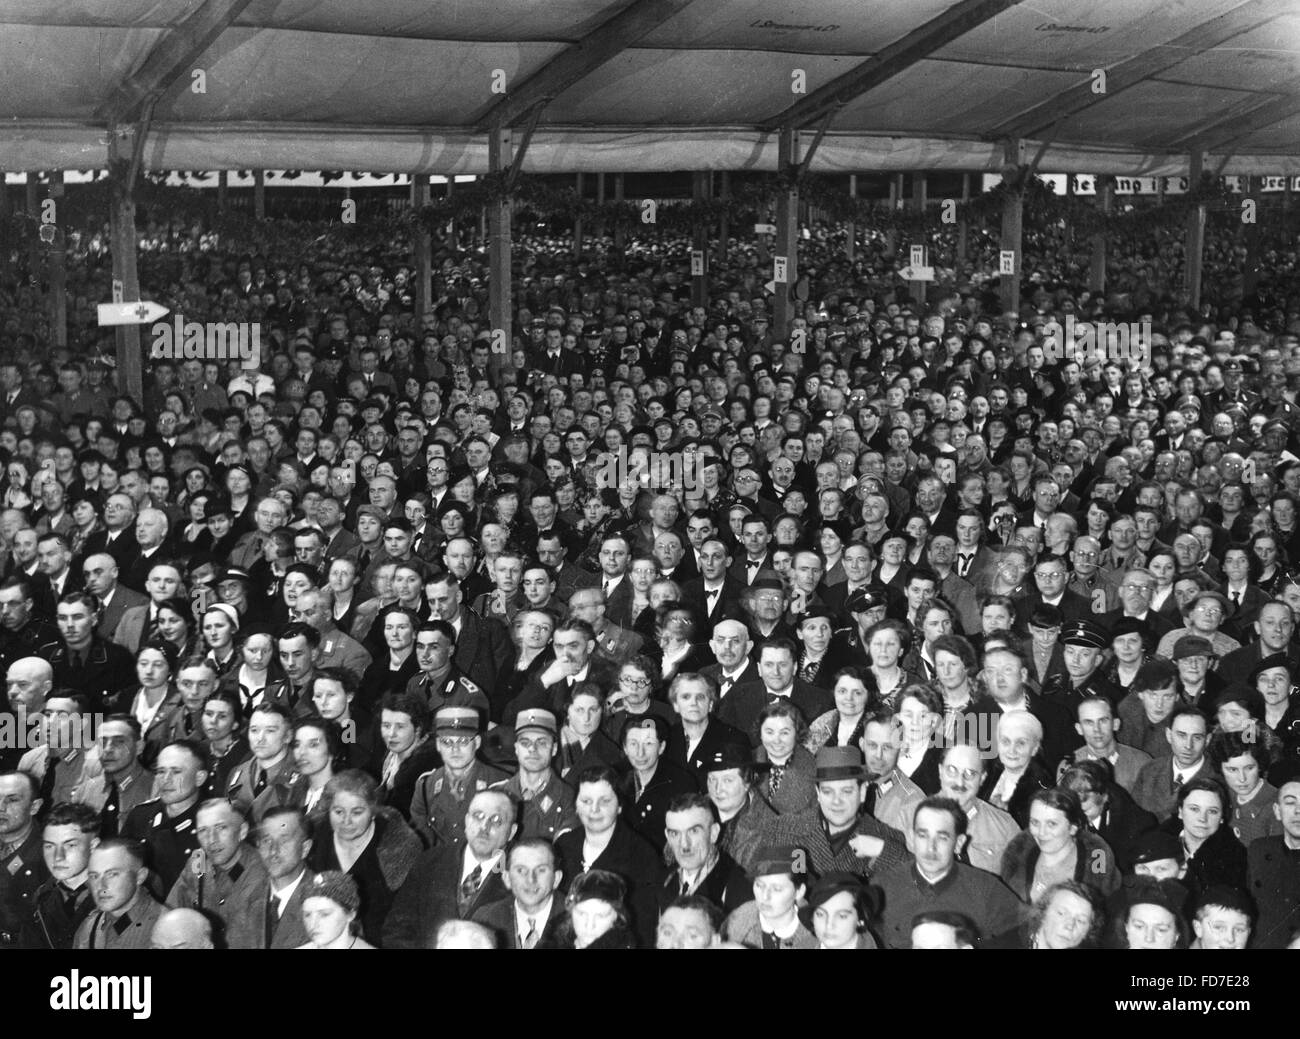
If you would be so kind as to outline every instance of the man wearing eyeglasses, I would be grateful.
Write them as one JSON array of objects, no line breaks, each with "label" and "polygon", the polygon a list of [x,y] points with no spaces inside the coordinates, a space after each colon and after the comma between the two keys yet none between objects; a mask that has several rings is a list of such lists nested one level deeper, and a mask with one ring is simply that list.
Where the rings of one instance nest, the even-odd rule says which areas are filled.
[{"label": "man wearing eyeglasses", "polygon": [[1047,555],[1040,559],[1033,572],[1037,592],[1030,595],[1027,602],[1028,608],[1032,611],[1043,605],[1053,606],[1059,611],[1067,624],[1090,617],[1092,613],[1091,604],[1087,598],[1067,588],[1068,577],[1066,563],[1063,557]]},{"label": "man wearing eyeglasses", "polygon": [[477,794],[509,778],[506,773],[477,759],[481,744],[479,711],[471,707],[448,706],[435,713],[435,742],[444,765],[419,777],[411,803],[410,822],[428,846],[450,844],[464,840],[465,805]]},{"label": "man wearing eyeglasses", "polygon": [[517,832],[515,808],[511,798],[501,790],[482,790],[471,798],[457,827],[464,835],[463,841],[439,844],[420,857],[397,893],[384,926],[382,946],[386,949],[433,948],[436,928],[450,919],[466,919],[511,896],[502,879],[505,849]]},{"label": "man wearing eyeglasses", "polygon": [[[977,796],[986,776],[985,763],[978,748],[959,744],[948,748],[940,768],[940,789],[942,795],[955,801],[967,815],[967,841],[957,859],[996,875],[1000,873],[1003,852],[1011,841],[1021,830],[1011,815]],[[914,851],[910,829],[904,832],[908,840],[908,851]]]},{"label": "man wearing eyeglasses", "polygon": [[1139,568],[1126,571],[1118,586],[1119,606],[1101,615],[1097,620],[1108,629],[1112,629],[1124,618],[1135,618],[1144,624],[1153,637],[1161,638],[1174,628],[1173,622],[1163,615],[1151,609],[1151,603],[1156,587],[1156,578],[1149,570]]},{"label": "man wearing eyeglasses", "polygon": [[1100,569],[1101,545],[1098,539],[1085,535],[1076,539],[1069,556],[1073,574],[1067,586],[1068,590],[1085,598],[1089,603],[1092,614],[1104,614],[1115,609],[1119,600],[1119,578],[1113,574],[1107,574]]}]

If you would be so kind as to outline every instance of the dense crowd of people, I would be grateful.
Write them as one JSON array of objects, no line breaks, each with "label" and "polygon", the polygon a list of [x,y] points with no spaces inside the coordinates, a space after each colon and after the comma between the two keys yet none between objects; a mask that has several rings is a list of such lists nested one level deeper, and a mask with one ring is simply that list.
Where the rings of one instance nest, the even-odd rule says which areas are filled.
[{"label": "dense crowd of people", "polygon": [[[122,394],[89,322],[107,273],[91,247],[73,277],[72,350],[48,351],[14,291],[1,354],[0,649],[9,709],[0,746],[0,946],[23,948],[666,948],[1287,948],[1300,926],[1300,701],[1294,704],[1300,600],[1300,316],[1294,236],[1276,235],[1265,272],[1194,311],[1161,284],[1169,265],[1144,247],[1120,251],[1117,293],[1088,292],[1076,257],[1028,265],[1021,313],[998,313],[994,252],[974,243],[972,269],[918,305],[889,283],[884,235],[865,230],[858,262],[836,260],[835,234],[817,232],[790,327],[777,328],[756,246],[715,265],[701,300],[679,248],[576,259],[554,240],[522,236],[513,341],[503,345],[488,323],[483,256],[444,248],[428,313],[415,313],[411,268],[390,245],[240,256],[180,228],[141,259],[148,295],[196,320],[259,321],[265,346],[261,370],[197,358],[149,361],[143,401]],[[1142,355],[1072,354],[1061,343],[1066,318],[1141,325]],[[1213,238],[1209,255],[1241,265],[1231,240]]]}]

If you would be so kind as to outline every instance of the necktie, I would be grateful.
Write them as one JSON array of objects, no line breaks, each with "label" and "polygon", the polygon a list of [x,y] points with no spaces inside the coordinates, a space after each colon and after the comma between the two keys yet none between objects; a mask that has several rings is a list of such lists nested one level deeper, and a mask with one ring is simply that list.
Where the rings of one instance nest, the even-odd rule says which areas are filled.
[{"label": "necktie", "polygon": [[47,757],[45,773],[40,784],[39,795],[46,807],[52,807],[54,790],[57,777],[57,770],[60,760],[51,752]]},{"label": "necktie", "polygon": [[101,821],[100,836],[102,840],[118,836],[119,822],[119,787],[115,780],[109,778],[108,782],[105,802],[101,812]]},{"label": "necktie", "polygon": [[78,899],[81,890],[86,890],[84,887],[80,890],[70,889],[60,883],[58,887],[61,895],[64,911],[67,917],[75,919]]},{"label": "necktie", "polygon": [[958,557],[960,561],[959,570],[959,576],[965,577],[968,573],[973,557],[973,553],[959,553]]},{"label": "necktie", "polygon": [[1185,778],[1183,774],[1176,771],[1174,778],[1174,788],[1175,792],[1180,791],[1185,782]]},{"label": "necktie", "polygon": [[680,895],[687,896],[691,894],[691,884],[683,877],[680,883]]},{"label": "necktie", "polygon": [[482,866],[476,863],[473,870],[461,883],[458,894],[458,906],[463,916],[476,896],[482,876]]},{"label": "necktie", "polygon": [[724,677],[721,684],[719,697],[720,699],[725,697],[734,685],[734,680],[729,677]]},{"label": "necktie", "polygon": [[869,782],[864,808],[867,815],[874,815],[874,811],[879,793],[879,785],[875,782]]},{"label": "necktie", "polygon": [[255,767],[256,774],[257,778],[253,784],[253,794],[254,798],[265,790],[267,783],[267,775],[266,770],[260,767]]},{"label": "necktie", "polygon": [[536,918],[528,917],[528,931],[522,940],[522,945],[524,949],[532,949],[536,946],[538,939],[538,934],[536,924]]},{"label": "necktie", "polygon": [[778,792],[784,773],[786,766],[782,765],[772,765],[769,782],[770,793],[774,795]]},{"label": "necktie", "polygon": [[1235,607],[1236,606],[1240,606],[1242,599],[1242,595],[1240,591],[1232,591],[1230,597]]},{"label": "necktie", "polygon": [[280,919],[280,903],[273,890],[269,895],[265,918],[265,946],[268,950],[272,947],[274,938]]},{"label": "necktie", "polygon": [[603,582],[603,592],[607,597],[610,593],[612,583],[611,579],[607,577]]}]

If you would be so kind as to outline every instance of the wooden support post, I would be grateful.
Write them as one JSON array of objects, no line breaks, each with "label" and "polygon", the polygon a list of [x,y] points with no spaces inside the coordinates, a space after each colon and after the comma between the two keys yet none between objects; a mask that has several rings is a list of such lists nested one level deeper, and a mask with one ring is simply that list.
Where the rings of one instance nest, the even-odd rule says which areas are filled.
[{"label": "wooden support post", "polygon": [[1260,176],[1242,176],[1242,199],[1252,199],[1255,204],[1255,219],[1250,223],[1244,225],[1244,237],[1246,252],[1243,270],[1243,292],[1246,297],[1252,295],[1257,288],[1260,275],[1260,260],[1261,222],[1264,218],[1263,205],[1264,201],[1263,192],[1264,178]]},{"label": "wooden support post", "polygon": [[[958,224],[957,261],[963,264],[968,258],[969,222],[964,215]],[[970,198],[970,172],[962,174],[962,200],[963,208]]]},{"label": "wooden support post", "polygon": [[[624,225],[620,223],[615,226],[613,236],[615,251],[621,253],[624,246],[626,232]],[[624,174],[620,172],[614,175],[614,200],[620,203],[624,201]]]},{"label": "wooden support post", "polygon": [[[918,171],[913,173],[913,206],[919,216],[923,216],[927,203],[927,177],[924,172]],[[913,281],[911,285],[911,294],[913,301],[923,308],[926,302],[927,283],[920,281]],[[917,236],[924,242],[925,234],[923,229]]]},{"label": "wooden support post", "polygon": [[[904,183],[903,174],[899,173],[890,178],[889,189],[889,209],[891,214],[897,211],[904,194]],[[886,255],[891,257],[896,254],[897,246],[897,233],[891,229],[886,234]]]},{"label": "wooden support post", "polygon": [[[109,147],[110,215],[113,280],[121,285],[121,299],[125,301],[140,300],[140,290],[137,267],[134,189],[134,171],[132,167],[132,151],[136,134],[143,133],[142,128],[136,126],[134,133],[119,127],[109,127]],[[143,376],[140,326],[124,325],[116,329],[117,383],[119,392],[130,397],[139,405],[143,405]]]},{"label": "wooden support post", "polygon": [[261,221],[266,219],[265,170],[258,169],[253,171],[254,189],[254,216],[256,220]]},{"label": "wooden support post", "polygon": [[228,210],[228,197],[229,173],[225,170],[220,170],[218,176],[218,187],[217,202],[218,214],[222,217],[226,217]]},{"label": "wooden support post", "polygon": [[[1023,270],[1022,233],[1024,183],[1018,180],[1014,189],[1005,196],[1001,222],[1000,250],[1014,252],[1014,273],[1000,275],[1001,308],[1003,313],[1020,312],[1020,286]],[[1018,170],[1024,166],[1024,144],[1019,138],[1006,141],[1004,152],[1004,166],[1015,166]]]},{"label": "wooden support post", "polygon": [[[455,218],[453,217],[448,220],[446,231],[446,236],[449,247],[455,250],[457,243],[457,231]],[[448,174],[446,180],[446,185],[445,198],[450,199],[454,196],[455,181],[454,174]]]},{"label": "wooden support post", "polygon": [[[581,217],[577,216],[574,221],[573,238],[573,250],[575,260],[580,259],[582,254],[584,228]],[[585,183],[583,172],[577,172],[576,177],[575,188],[579,200],[583,199]]]},{"label": "wooden support post", "polygon": [[[1193,310],[1200,310],[1204,233],[1206,218],[1206,207],[1200,204],[1189,212],[1187,222],[1185,252],[1185,292]],[[1189,160],[1189,191],[1195,191],[1199,189],[1203,171],[1204,151],[1196,150],[1191,153]]]},{"label": "wooden support post", "polygon": [[[1107,237],[1104,231],[1092,235],[1092,252],[1090,264],[1089,287],[1092,292],[1104,292],[1106,285],[1107,251]],[[1108,216],[1112,210],[1114,198],[1113,183],[1108,175],[1097,179],[1102,183],[1097,195],[1101,212]]]},{"label": "wooden support post", "polygon": [[[602,171],[596,174],[596,200],[598,204],[603,205],[606,200],[606,176]],[[598,241],[603,241],[607,230],[604,221],[602,220],[597,223],[596,234]]]},{"label": "wooden support post", "polygon": [[65,215],[62,211],[64,194],[64,176],[62,170],[53,170],[48,172],[49,198],[56,200],[55,221],[53,226],[54,239],[49,245],[49,266],[48,293],[51,345],[61,350],[67,347],[66,240],[63,224]]},{"label": "wooden support post", "polygon": [[[728,217],[724,212],[721,218],[719,228],[719,237],[718,256],[719,262],[726,262],[728,255],[728,242],[731,230]],[[729,172],[724,170],[720,172],[719,185],[719,198],[725,201],[730,199],[730,179]]]},{"label": "wooden support post", "polygon": [[[489,247],[490,272],[489,295],[489,311],[492,330],[494,359],[499,357],[501,366],[506,369],[513,369],[512,304],[511,298],[512,248],[511,206],[508,198],[501,198],[488,205],[490,230]],[[489,134],[489,166],[493,174],[500,174],[511,164],[513,143],[511,131],[507,128],[496,128]]]},{"label": "wooden support post", "polygon": [[[793,310],[791,291],[798,277],[797,249],[799,193],[793,178],[798,158],[799,132],[788,125],[780,131],[778,151],[778,168],[789,186],[778,195],[776,221],[776,252],[774,257],[775,311],[774,333],[777,338],[783,341],[789,336]],[[775,277],[775,266],[784,263],[784,278]]]},{"label": "wooden support post", "polygon": [[[709,260],[707,247],[710,228],[701,223],[694,228],[692,256],[692,301],[695,306],[706,306],[708,297],[707,282],[707,273]],[[710,173],[698,171],[693,174],[693,200],[702,201],[708,199]],[[700,264],[697,268],[695,252],[699,254]]]},{"label": "wooden support post", "polygon": [[[856,243],[856,222],[851,218],[847,223],[846,230],[845,255],[847,260],[851,262],[855,259]],[[849,174],[849,197],[855,200],[858,196],[857,174]]]},{"label": "wooden support post", "polygon": [[[40,223],[40,208],[38,190],[39,174],[29,170],[26,174],[25,191],[25,211],[27,220],[34,224]],[[31,284],[38,284],[41,279],[42,258],[41,245],[38,237],[34,234],[28,234],[28,275]]]},{"label": "wooden support post", "polygon": [[417,217],[416,231],[413,237],[415,290],[414,295],[415,326],[419,329],[423,316],[430,310],[431,276],[431,236],[429,230],[419,219],[419,215],[430,199],[430,179],[428,174],[418,173],[412,177],[411,193],[412,207]]}]

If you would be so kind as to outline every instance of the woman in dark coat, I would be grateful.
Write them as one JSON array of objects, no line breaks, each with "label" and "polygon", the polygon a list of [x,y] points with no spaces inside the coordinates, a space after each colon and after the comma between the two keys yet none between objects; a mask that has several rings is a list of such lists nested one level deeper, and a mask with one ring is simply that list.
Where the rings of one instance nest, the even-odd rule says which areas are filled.
[{"label": "woman in dark coat", "polygon": [[1091,830],[1078,796],[1069,790],[1048,789],[1035,792],[1030,801],[1028,830],[1015,836],[1004,850],[999,872],[1005,884],[1025,902],[1036,904],[1059,883],[1073,881],[1097,890],[1104,897],[1119,888],[1120,880],[1113,853],[1104,840]]},{"label": "woman in dark coat", "polygon": [[657,920],[657,895],[665,876],[663,860],[650,844],[619,819],[618,774],[611,768],[597,767],[584,773],[572,783],[577,792],[576,812],[581,825],[561,835],[554,843],[564,878],[576,877],[590,870],[608,871],[620,877],[628,891],[625,903],[630,914],[629,924],[643,946],[653,947]]},{"label": "woman in dark coat", "polygon": [[374,778],[358,770],[348,770],[332,778],[323,796],[328,805],[328,814],[316,834],[306,864],[314,871],[338,870],[348,874],[356,883],[361,895],[360,920],[363,938],[379,946],[384,924],[397,892],[423,850],[420,840],[395,810],[382,805],[382,791]]},{"label": "woman in dark coat", "polygon": [[1230,824],[1232,805],[1223,784],[1216,778],[1198,777],[1187,782],[1179,792],[1175,814],[1161,828],[1179,836],[1188,853],[1185,876],[1182,881],[1195,901],[1211,886],[1224,885],[1241,890],[1247,890],[1247,851],[1235,835]]},{"label": "woman in dark coat", "polygon": [[601,869],[593,869],[576,877],[565,900],[566,914],[558,922],[553,937],[544,940],[539,947],[557,949],[634,949],[638,945],[630,927],[630,919],[625,904],[627,887],[620,875]]}]

